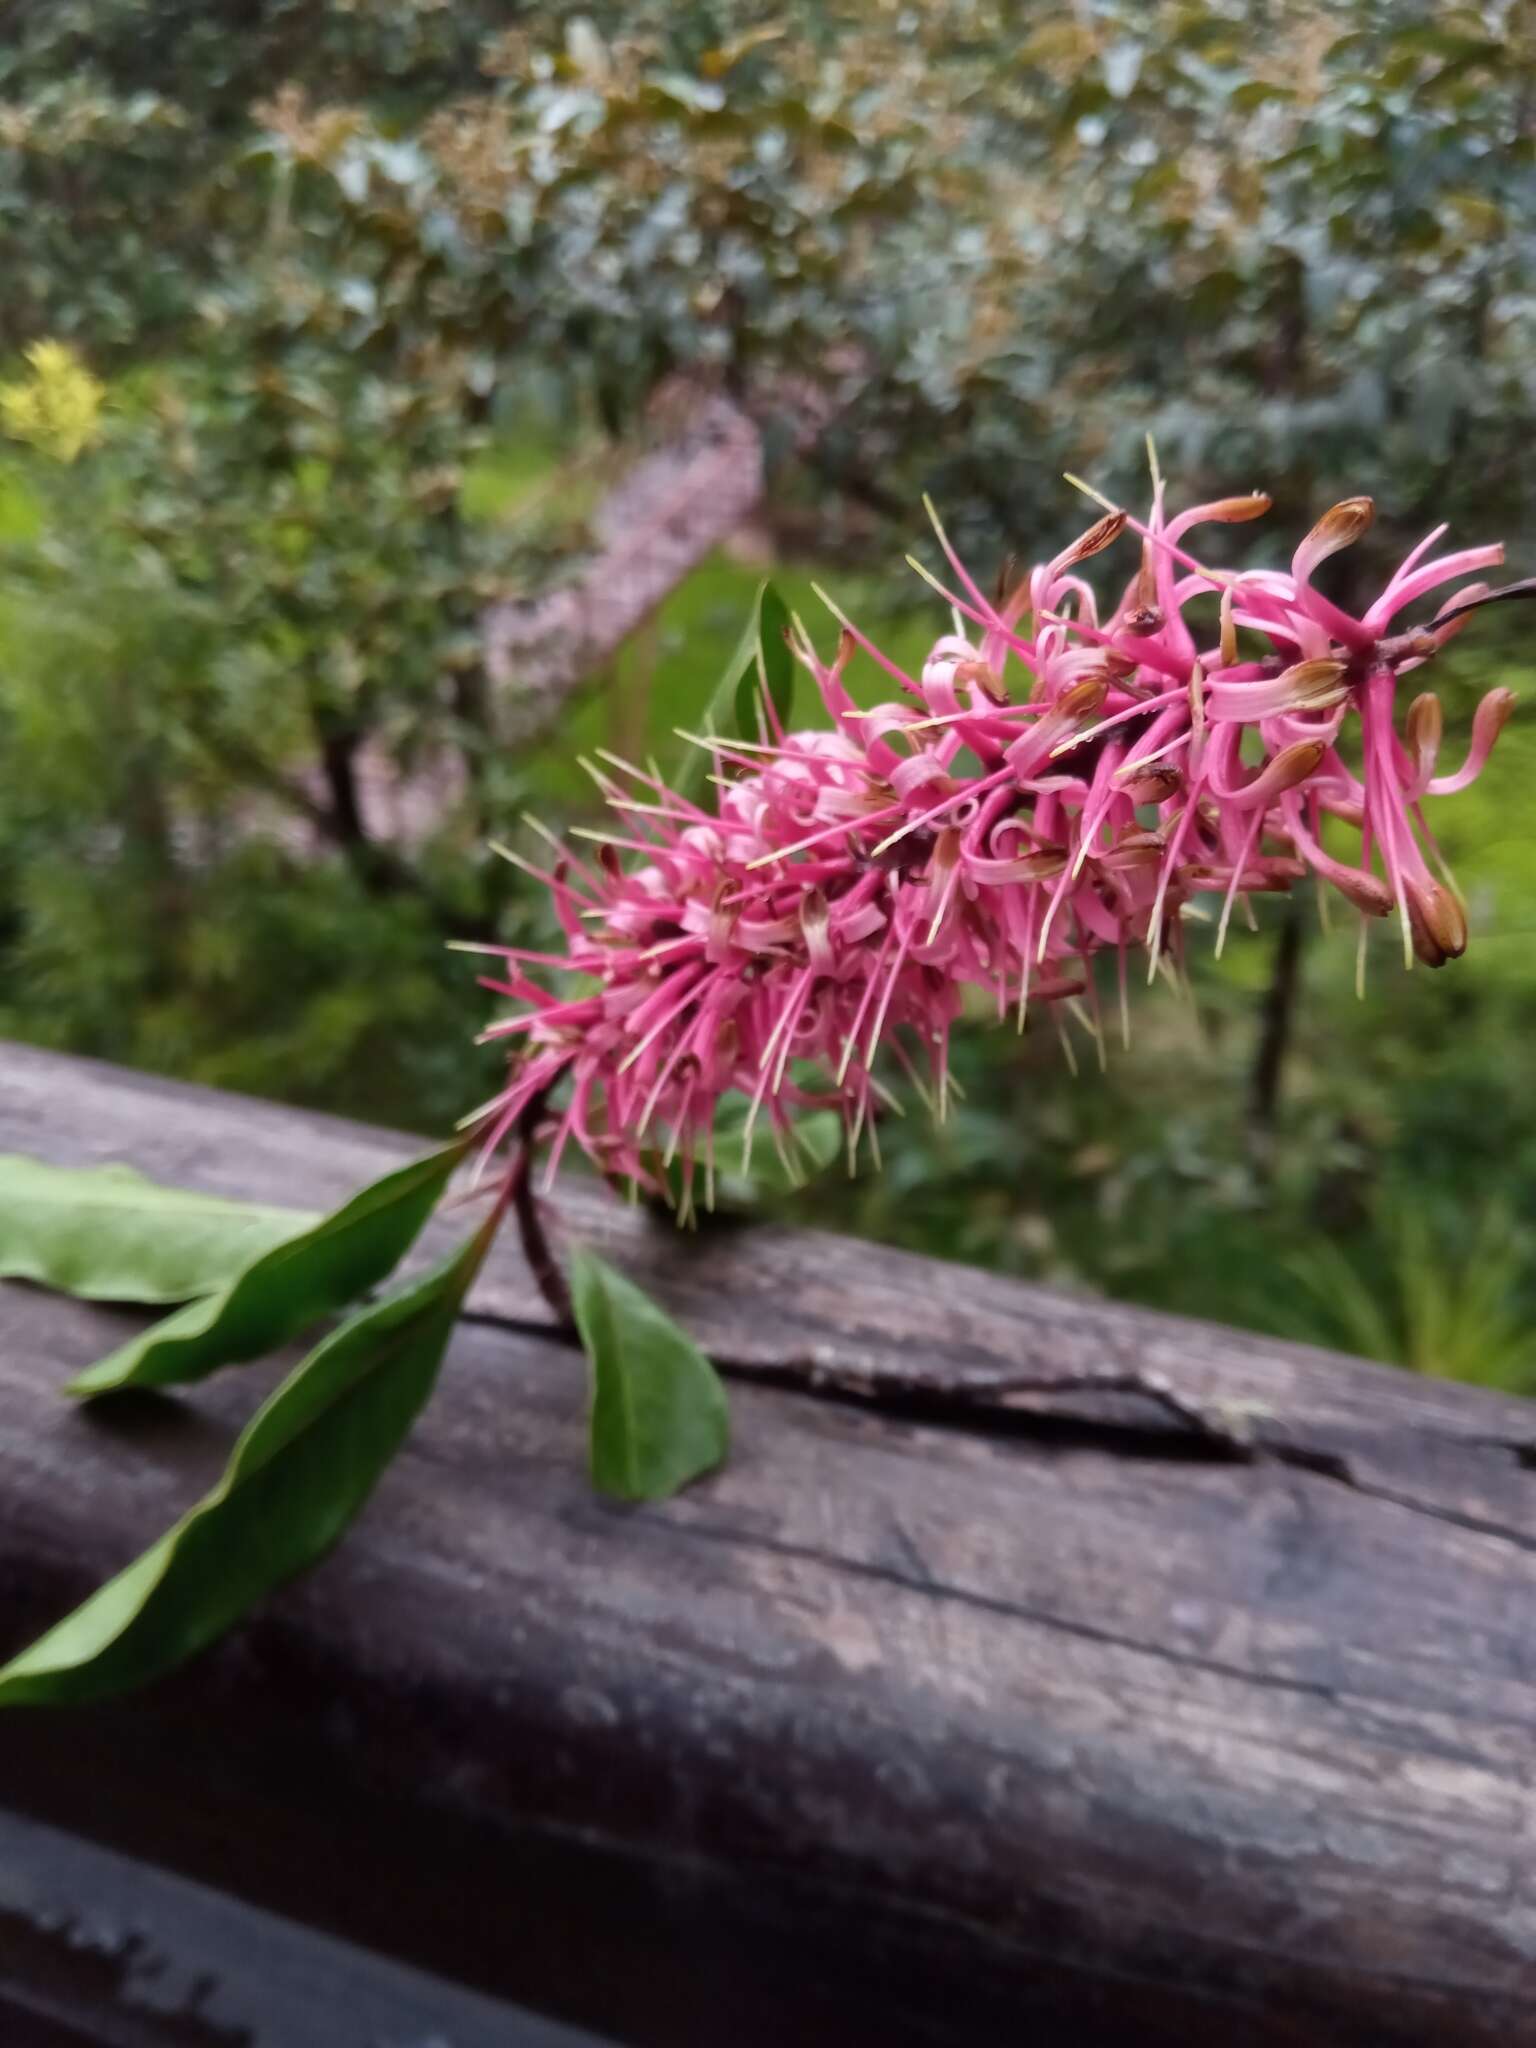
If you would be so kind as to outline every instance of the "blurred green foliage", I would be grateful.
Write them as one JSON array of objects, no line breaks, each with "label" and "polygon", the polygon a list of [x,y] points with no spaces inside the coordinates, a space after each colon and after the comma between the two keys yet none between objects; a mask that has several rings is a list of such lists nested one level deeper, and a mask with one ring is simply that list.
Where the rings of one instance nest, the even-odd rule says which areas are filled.
[{"label": "blurred green foliage", "polygon": [[[260,1091],[438,1129],[494,1084],[494,1064],[470,1045],[484,1004],[447,936],[537,930],[542,908],[484,847],[531,800],[556,823],[591,804],[576,755],[597,744],[674,759],[736,641],[762,566],[721,554],[680,587],[548,732],[509,752],[479,650],[483,608],[571,574],[614,466],[653,433],[652,397],[680,372],[752,399],[767,434],[774,581],[810,621],[818,578],[908,667],[943,623],[918,584],[890,576],[929,488],[984,576],[1072,527],[1064,466],[1137,490],[1146,429],[1185,496],[1263,484],[1292,524],[1361,489],[1383,510],[1358,575],[1445,516],[1469,542],[1502,531],[1529,569],[1536,370],[1536,31],[1516,0],[1447,7],[1414,0],[1094,0],[1071,10],[980,1],[596,6],[560,26],[467,0],[274,0],[159,9],[152,39],[135,0],[0,5],[0,383],[25,385],[29,344],[62,337],[106,384],[105,406],[71,462],[28,433],[0,457],[0,1031]],[[1536,1386],[1528,1329],[1536,1302],[1536,1102],[1525,1053],[1536,1018],[1536,854],[1523,795],[1536,744],[1516,721],[1482,783],[1436,818],[1473,909],[1473,950],[1444,974],[1404,973],[1390,938],[1373,944],[1367,1002],[1355,1002],[1353,921],[1324,937],[1307,902],[1275,1093],[1257,1075],[1287,910],[1194,971],[1190,990],[1137,993],[1130,1052],[1069,1025],[1078,1080],[1048,1023],[1020,1037],[979,1020],[958,1049],[965,1098],[939,1130],[917,1113],[885,1132],[886,1174],[851,1186],[825,1175],[795,1211],[1056,1280],[1397,1357],[1420,1368]],[[1489,615],[1444,663],[1453,736],[1481,689],[1532,667],[1519,619]],[[836,389],[841,407],[813,455],[794,449],[783,403],[808,382]],[[400,785],[434,792],[419,814],[400,815]]]}]

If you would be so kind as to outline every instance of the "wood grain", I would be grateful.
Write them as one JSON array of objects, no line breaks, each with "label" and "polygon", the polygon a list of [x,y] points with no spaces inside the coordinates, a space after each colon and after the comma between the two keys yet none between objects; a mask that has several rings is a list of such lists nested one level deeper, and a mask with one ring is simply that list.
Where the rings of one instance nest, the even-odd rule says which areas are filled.
[{"label": "wood grain", "polygon": [[[402,1958],[635,2043],[987,2043],[1504,2044],[1536,2039],[1536,1482],[1527,1405],[1237,1333],[1072,1298],[838,1239],[746,1227],[680,1240],[585,1188],[562,1191],[559,1224],[627,1264],[727,1363],[763,1376],[790,1358],[893,1383],[993,1376],[1028,1364],[1160,1370],[1189,1396],[1245,1414],[1260,1456],[1217,1457],[1135,1401],[1028,1397],[941,1418],[919,1388],[900,1411],[765,1384],[737,1386],[729,1469],[666,1506],[617,1510],[584,1482],[581,1360],[558,1341],[509,1241],[472,1299],[436,1403],[344,1549],[198,1667],[139,1701],[73,1715],[18,1714],[0,1726],[0,1799]],[[211,1472],[272,1367],[226,1374],[185,1402],[140,1400],[84,1416],[56,1398],[60,1382],[120,1338],[129,1316],[0,1287],[0,1653],[18,1645],[159,1530]],[[212,1191],[321,1206],[420,1147],[392,1135],[19,1048],[0,1048],[0,1146],[71,1164],[113,1158]]]}]

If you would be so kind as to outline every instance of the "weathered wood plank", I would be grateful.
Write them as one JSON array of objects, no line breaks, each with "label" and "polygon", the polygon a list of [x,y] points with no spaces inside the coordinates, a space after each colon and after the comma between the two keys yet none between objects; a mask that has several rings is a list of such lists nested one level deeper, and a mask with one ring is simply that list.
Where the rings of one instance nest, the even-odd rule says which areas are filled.
[{"label": "weathered wood plank", "polygon": [[382,2048],[386,2043],[451,2044],[451,2048],[604,2048],[598,2038],[528,2014],[266,1914],[133,1860],[0,1811],[0,2039],[7,2048],[57,2048],[60,2043],[106,2048]]},{"label": "weathered wood plank", "polygon": [[[615,1510],[584,1485],[580,1360],[540,1329],[545,1317],[510,1246],[477,1293],[436,1404],[345,1549],[196,1670],[137,1703],[69,1717],[19,1716],[0,1727],[0,1797],[296,1915],[633,2042],[1129,2042],[1504,2043],[1536,2035],[1536,1808],[1529,1761],[1536,1710],[1536,1544],[1527,1406],[1241,1335],[1065,1297],[839,1240],[757,1229],[680,1241],[590,1192],[569,1189],[561,1220],[638,1269],[721,1357],[762,1368],[790,1355],[881,1373],[981,1373],[1030,1361],[1154,1365],[1199,1399],[1249,1405],[1269,1456],[1254,1464],[1201,1456],[1153,1415],[1080,1398],[1072,1425],[1005,1410],[949,1424],[756,1385],[736,1389],[736,1451],[728,1471],[662,1508]],[[227,1375],[190,1399],[83,1417],[56,1399],[57,1382],[116,1340],[126,1316],[0,1288],[0,1651],[14,1646],[156,1531],[207,1475],[270,1369]],[[394,1136],[10,1047],[0,1053],[0,1145],[70,1163],[119,1156],[163,1177],[232,1193],[324,1203],[412,1149]]]}]

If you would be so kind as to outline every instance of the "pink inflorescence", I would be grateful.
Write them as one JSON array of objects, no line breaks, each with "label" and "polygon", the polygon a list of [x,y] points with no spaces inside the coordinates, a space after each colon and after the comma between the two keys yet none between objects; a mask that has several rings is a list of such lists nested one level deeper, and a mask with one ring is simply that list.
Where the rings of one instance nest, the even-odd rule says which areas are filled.
[{"label": "pink inflorescence", "polygon": [[[1360,537],[1373,517],[1368,498],[1336,505],[1298,546],[1288,569],[1208,570],[1187,549],[1193,528],[1257,518],[1270,500],[1253,494],[1167,515],[1160,484],[1145,524],[1118,510],[992,600],[937,531],[958,588],[945,591],[957,628],[936,641],[918,679],[905,675],[845,620],[832,662],[823,664],[797,620],[789,643],[817,683],[832,729],[783,732],[765,696],[761,740],[709,740],[721,791],[709,811],[633,768],[598,775],[607,801],[635,836],[605,839],[591,864],[563,851],[546,881],[567,942],[557,955],[501,947],[506,974],[485,984],[521,1007],[486,1035],[517,1047],[507,1088],[482,1114],[488,1150],[512,1132],[549,1138],[551,1175],[571,1139],[605,1172],[653,1189],[673,1185],[688,1211],[699,1176],[713,1198],[717,1106],[732,1091],[745,1099],[747,1136],[764,1113],[783,1148],[797,1109],[836,1107],[853,1157],[888,1093],[877,1058],[946,1104],[949,1035],[965,990],[983,990],[1000,1015],[1077,997],[1097,1030],[1092,956],[1115,954],[1123,997],[1128,949],[1178,955],[1184,906],[1201,894],[1217,899],[1219,949],[1236,899],[1318,874],[1368,917],[1401,916],[1406,954],[1437,966],[1466,947],[1466,923],[1456,895],[1430,872],[1423,798],[1464,789],[1479,772],[1514,700],[1504,689],[1483,698],[1465,765],[1438,776],[1439,700],[1421,694],[1396,723],[1397,678],[1436,653],[1489,590],[1464,584],[1426,626],[1396,627],[1408,606],[1503,560],[1498,545],[1429,557],[1443,526],[1415,548],[1360,617],[1344,612],[1311,584],[1318,563]],[[1140,569],[1106,617],[1080,566],[1130,530],[1142,538]],[[856,647],[874,658],[901,693],[871,710],[856,707],[843,678]],[[548,969],[582,978],[563,996],[544,986]],[[1203,638],[1186,614],[1203,597],[1209,614]]]}]

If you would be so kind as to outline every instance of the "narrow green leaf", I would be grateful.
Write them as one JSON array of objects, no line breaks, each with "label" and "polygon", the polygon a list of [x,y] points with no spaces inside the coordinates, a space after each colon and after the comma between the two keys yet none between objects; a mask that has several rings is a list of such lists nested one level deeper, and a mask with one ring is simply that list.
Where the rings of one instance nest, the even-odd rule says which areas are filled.
[{"label": "narrow green leaf", "polygon": [[368,1498],[433,1388],[456,1316],[493,1233],[491,1225],[409,1289],[356,1315],[322,1342],[264,1404],[241,1435],[219,1484],[152,1547],[0,1671],[0,1705],[86,1703],[147,1683],[213,1643],[258,1599],[319,1559],[333,1546]]},{"label": "narrow green leaf", "polygon": [[663,1498],[722,1462],[728,1449],[728,1417],[724,1390],[710,1362],[678,1326],[637,1287],[592,1252],[577,1247],[570,1273],[575,1319],[593,1370],[589,1468],[599,1490],[630,1500]]},{"label": "narrow green leaf", "polygon": [[264,1253],[216,1294],[188,1304],[78,1376],[66,1391],[84,1398],[130,1386],[157,1387],[197,1380],[225,1364],[247,1361],[272,1351],[324,1316],[341,1309],[388,1276],[418,1234],[464,1152],[464,1144],[458,1143],[373,1182],[306,1232]]},{"label": "narrow green leaf", "polygon": [[225,1285],[255,1258],[314,1225],[315,1212],[233,1201],[152,1182],[124,1164],[70,1170],[22,1155],[0,1156],[0,1278],[23,1279],[86,1299],[156,1304],[186,1301]]},{"label": "narrow green leaf", "polygon": [[[781,723],[789,718],[794,692],[794,662],[784,637],[789,621],[788,610],[772,583],[765,581],[758,589],[745,630],[724,671],[706,710],[703,731],[724,738],[759,738],[762,692],[766,690]],[[679,794],[696,801],[706,784],[710,761],[704,750],[691,747],[674,780]]]},{"label": "narrow green leaf", "polygon": [[772,582],[763,582],[757,594],[754,610],[756,634],[753,660],[737,684],[734,703],[735,729],[740,736],[755,737],[759,728],[759,715],[766,694],[780,723],[787,722],[792,707],[794,684],[794,663],[785,635],[790,623],[788,611]]}]

